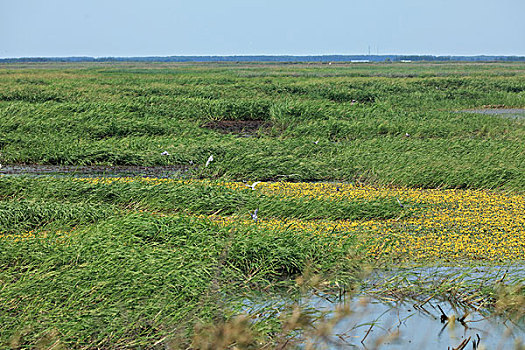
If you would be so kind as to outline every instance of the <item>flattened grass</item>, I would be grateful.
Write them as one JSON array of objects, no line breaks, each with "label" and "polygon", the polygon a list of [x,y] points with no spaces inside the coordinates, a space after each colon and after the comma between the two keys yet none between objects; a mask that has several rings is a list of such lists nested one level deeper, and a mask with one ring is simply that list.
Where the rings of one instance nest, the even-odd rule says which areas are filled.
[{"label": "flattened grass", "polygon": [[57,240],[51,236],[19,241],[0,239],[0,249],[4,252],[0,257],[0,280],[10,288],[0,288],[0,303],[6,312],[0,314],[0,344],[31,347],[52,336],[52,341],[72,348],[98,347],[107,348],[164,346],[174,339],[184,339],[187,343],[192,324],[199,321],[208,322],[214,317],[222,318],[229,310],[221,308],[228,293],[247,291],[254,287],[268,287],[286,275],[302,273],[307,266],[319,272],[338,274],[333,270],[336,265],[349,272],[353,266],[342,266],[340,260],[346,255],[348,247],[332,246],[327,238],[268,230],[261,231],[254,228],[221,227],[207,220],[176,216],[164,217],[146,213],[138,214],[133,213],[117,217],[112,217],[93,225],[79,229],[71,236]]},{"label": "flattened grass", "polygon": [[106,205],[83,203],[61,203],[54,201],[44,201],[26,200],[18,200],[0,201],[0,238],[3,234],[18,233],[48,227],[52,227],[55,229],[59,227],[69,228],[78,225],[94,223],[101,219],[111,215],[111,208]]},{"label": "flattened grass", "polygon": [[392,218],[401,216],[404,211],[394,198],[378,198],[369,200],[337,201],[322,199],[290,198],[260,194],[256,191],[238,191],[222,186],[217,186],[213,182],[145,180],[128,178],[86,179],[75,179],[0,177],[0,196],[12,198],[58,199],[75,203],[81,202],[113,204],[125,208],[141,209],[167,212],[180,211],[195,214],[210,215],[216,213],[223,215],[246,215],[258,208],[261,216],[282,218],[293,217],[305,219],[347,219]]},{"label": "flattened grass", "polygon": [[[504,188],[522,191],[525,184],[522,146],[525,141],[525,125],[522,121],[456,111],[492,105],[525,108],[525,67],[524,63],[472,64],[465,63],[419,64],[401,64],[348,65],[336,67],[289,65],[169,65],[120,64],[110,65],[26,65],[27,69],[18,69],[18,65],[4,65],[0,75],[0,164],[25,163],[79,165],[187,165],[191,162],[202,169],[192,172],[194,176],[240,180],[362,181],[403,186],[434,187]],[[244,135],[234,134],[227,135],[202,127],[215,120],[257,120],[267,122],[271,127]],[[212,153],[217,161],[203,171],[202,167]],[[160,155],[167,150],[171,156]]]},{"label": "flattened grass", "polygon": [[[3,66],[0,75],[0,164],[28,163],[82,165],[197,165],[188,176],[240,180],[327,180],[421,187],[504,188],[522,192],[525,187],[524,153],[525,127],[522,121],[455,112],[487,105],[525,106],[525,68],[524,64],[476,64],[350,65],[344,67],[179,65],[101,65]],[[389,221],[407,214],[392,196],[375,199],[335,200],[317,197],[290,198],[248,190],[239,191],[211,182],[150,182],[143,180],[56,179],[0,177],[0,286],[0,339],[0,347],[25,348],[165,348],[178,343],[188,347],[192,326],[199,322],[219,324],[230,314],[228,296],[269,289],[309,270],[349,286],[359,272],[365,252],[355,252],[358,236],[339,237],[335,229],[315,236],[302,230],[272,227],[272,223],[295,219],[352,220]],[[214,120],[262,120],[272,126],[249,135],[224,134],[202,127]],[[271,225],[239,225],[256,209]],[[523,305],[523,287],[506,296],[519,307]],[[231,220],[219,224],[198,216],[227,215]],[[279,326],[275,319],[262,326],[270,336]],[[216,158],[209,167],[202,167],[211,154]],[[495,295],[494,290],[482,291],[480,297]],[[403,199],[403,204],[413,209],[415,204]]]},{"label": "flattened grass", "polygon": [[[326,229],[328,234],[314,234],[308,230],[269,224],[245,224],[253,207],[281,222],[299,217],[327,220],[354,217],[364,223],[390,222],[392,214],[397,217],[410,213],[422,199],[416,195],[411,203],[409,192],[391,190],[394,197],[381,195],[381,189],[340,185],[340,191],[335,191],[336,185],[275,185],[268,190],[260,183],[254,192],[242,183],[222,183],[211,181],[179,181],[163,179],[14,177],[0,176],[0,219],[11,234],[0,238],[0,282],[7,287],[0,289],[0,305],[7,313],[0,313],[0,345],[7,347],[24,347],[61,346],[65,348],[117,348],[128,347],[157,348],[189,346],[196,324],[221,324],[239,312],[237,300],[256,291],[269,291],[286,286],[295,291],[294,277],[318,275],[337,286],[353,287],[359,283],[364,269],[375,256],[368,253],[364,236]],[[259,341],[274,344],[273,335],[286,336],[284,321],[271,317],[243,325],[243,332],[252,331],[254,345]],[[474,295],[486,305],[494,305],[497,291],[489,288]],[[209,214],[228,215],[229,220],[218,222],[202,217]],[[32,228],[35,235],[15,238],[16,232]],[[407,292],[431,293],[426,289],[407,286]],[[522,298],[523,289],[517,289],[508,298]],[[519,308],[519,303],[505,303],[511,311]],[[395,199],[403,194],[402,208]],[[461,289],[461,298],[468,298],[467,292]]]},{"label": "flattened grass", "polygon": [[[352,239],[342,241],[298,231],[215,223],[206,218],[197,218],[194,214],[210,214],[222,208],[226,214],[247,215],[251,205],[260,207],[261,212],[279,216],[290,215],[322,217],[399,215],[399,205],[389,209],[390,203],[356,202],[350,206],[336,201],[300,200],[284,200],[249,190],[238,191],[212,183],[121,179],[39,178],[0,177],[0,217],[5,233],[0,240],[0,281],[9,288],[0,288],[0,305],[9,312],[0,314],[0,344],[32,347],[43,342],[58,343],[66,347],[150,347],[157,342],[163,346],[174,339],[189,341],[194,323],[220,320],[231,312],[228,308],[228,295],[272,287],[291,277],[301,275],[306,269],[346,281],[353,278],[360,259],[348,259],[348,253],[356,246]],[[30,228],[34,235],[23,237],[22,232]],[[312,206],[312,213],[300,214],[307,206]]]}]

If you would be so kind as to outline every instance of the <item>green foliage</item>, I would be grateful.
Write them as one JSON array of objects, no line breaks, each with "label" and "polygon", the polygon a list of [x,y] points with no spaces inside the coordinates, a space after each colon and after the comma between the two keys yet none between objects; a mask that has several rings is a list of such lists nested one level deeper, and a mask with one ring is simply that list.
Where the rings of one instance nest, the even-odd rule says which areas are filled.
[{"label": "green foliage", "polygon": [[[292,217],[302,219],[349,219],[394,218],[404,214],[394,197],[371,201],[361,200],[352,201],[291,198],[282,198],[264,195],[252,190],[237,191],[212,183],[201,182],[123,181],[116,181],[91,183],[83,180],[66,178],[16,178],[0,177],[0,198],[4,197],[17,199],[24,198],[23,202],[4,202],[5,210],[0,205],[0,222],[36,222],[57,216],[65,218],[78,212],[87,217],[98,211],[92,204],[102,205],[99,210],[102,216],[104,206],[117,205],[122,208],[130,208],[169,212],[178,211],[208,215],[220,212],[222,216],[235,214],[248,217],[248,213],[258,208],[260,217],[285,218]],[[27,199],[40,200],[60,200],[66,203],[57,207],[50,204],[43,206],[38,203],[28,202]]]},{"label": "green foliage", "polygon": [[[197,165],[186,174],[190,177],[247,180],[305,180],[350,181],[424,187],[505,188],[521,191],[525,188],[524,120],[457,112],[490,104],[525,108],[525,65],[516,63],[480,64],[388,64],[334,66],[278,65],[100,65],[95,64],[36,66],[3,65],[0,74],[0,164],[137,165]],[[406,215],[394,198],[351,201],[281,198],[245,189],[236,191],[214,182],[89,181],[73,178],[0,177],[0,293],[0,348],[188,348],[193,325],[200,323],[219,323],[233,313],[231,301],[257,290],[268,290],[299,275],[321,275],[347,286],[354,282],[365,257],[355,251],[360,236],[338,240],[336,231],[323,235],[238,224],[236,220],[250,219],[249,213],[259,208],[259,217],[282,219],[388,219]],[[245,135],[227,134],[205,127],[210,121],[264,121],[260,130]],[[230,224],[220,224],[195,216],[213,214],[230,215]],[[281,328],[275,315],[258,327],[269,334]],[[19,239],[30,230],[36,238]],[[216,159],[207,167],[203,166],[211,154]],[[523,289],[511,296],[523,296]]]},{"label": "green foliage", "polygon": [[[503,187],[522,190],[525,175],[523,152],[518,151],[525,139],[524,120],[455,112],[487,105],[525,106],[525,71],[522,63],[468,64],[389,64],[329,66],[254,65],[178,65],[162,64],[153,68],[143,64],[127,67],[84,64],[77,67],[52,65],[48,68],[15,69],[17,65],[6,65],[0,76],[0,164],[27,163],[81,165],[187,165],[190,161],[201,167],[193,175],[215,178],[258,180],[281,179],[365,181],[412,186],[432,186]],[[246,134],[225,134],[203,127],[211,120],[247,121],[255,120],[267,123],[260,130]],[[211,153],[216,159],[211,168],[201,169]],[[162,151],[168,151],[171,156],[161,156]]]},{"label": "green foliage", "polygon": [[39,228],[53,226],[54,228],[59,227],[71,227],[76,225],[92,223],[110,215],[111,212],[107,206],[96,205],[92,205],[84,203],[63,203],[21,200],[15,201],[0,201],[0,234],[11,233],[15,233],[32,230]]},{"label": "green foliage", "polygon": [[[14,242],[8,239],[0,239],[0,280],[10,287],[0,289],[0,304],[6,312],[0,313],[0,342],[1,346],[32,347],[53,334],[52,344],[57,341],[68,348],[101,347],[105,348],[134,347],[152,347],[153,343],[168,344],[178,338],[187,343],[191,326],[198,321],[209,321],[219,310],[222,299],[253,284],[267,286],[288,274],[301,273],[308,265],[325,272],[346,253],[347,247],[329,247],[329,238],[285,232],[260,231],[255,228],[221,227],[206,220],[181,217],[161,217],[148,214],[129,214],[111,217],[95,225],[79,230],[64,241],[51,237]],[[321,251],[320,246],[328,247]]]}]

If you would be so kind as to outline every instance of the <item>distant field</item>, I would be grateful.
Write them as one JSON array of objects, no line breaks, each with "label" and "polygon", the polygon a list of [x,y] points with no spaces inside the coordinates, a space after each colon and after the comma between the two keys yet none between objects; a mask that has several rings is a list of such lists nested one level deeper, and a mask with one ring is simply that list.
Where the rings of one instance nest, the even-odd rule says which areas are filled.
[{"label": "distant field", "polygon": [[[453,112],[468,109],[481,109],[485,106],[525,108],[525,63],[417,63],[373,64],[228,64],[107,63],[103,64],[4,64],[0,66],[0,164],[118,165],[194,165],[193,176],[242,180],[336,180],[424,187],[525,188],[525,125],[523,119],[511,120],[491,115]],[[211,154],[216,160],[205,170],[202,166]]]}]

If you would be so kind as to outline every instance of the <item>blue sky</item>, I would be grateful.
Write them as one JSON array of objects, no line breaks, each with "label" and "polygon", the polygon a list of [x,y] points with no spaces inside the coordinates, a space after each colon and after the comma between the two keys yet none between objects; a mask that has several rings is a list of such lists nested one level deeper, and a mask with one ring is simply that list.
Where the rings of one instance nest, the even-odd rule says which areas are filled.
[{"label": "blue sky", "polygon": [[120,0],[0,0],[0,57],[57,56],[131,56],[284,54],[295,55],[340,54],[367,54],[369,49],[374,54],[491,55],[525,55],[525,0],[396,0],[336,0],[332,1],[288,0],[193,0],[189,1],[167,0],[126,1]]}]

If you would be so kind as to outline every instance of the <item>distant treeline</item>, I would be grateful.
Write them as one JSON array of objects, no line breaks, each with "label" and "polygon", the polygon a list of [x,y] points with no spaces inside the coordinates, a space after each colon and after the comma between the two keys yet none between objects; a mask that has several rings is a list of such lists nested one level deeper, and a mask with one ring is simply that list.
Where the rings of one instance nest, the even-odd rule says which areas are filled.
[{"label": "distant treeline", "polygon": [[36,57],[8,58],[0,59],[1,63],[12,62],[328,62],[389,62],[412,61],[472,61],[476,62],[485,61],[525,61],[525,56],[488,56],[484,55],[476,56],[443,56],[421,55],[331,55],[309,56],[298,56],[249,55],[245,56],[160,56],[138,57]]}]

